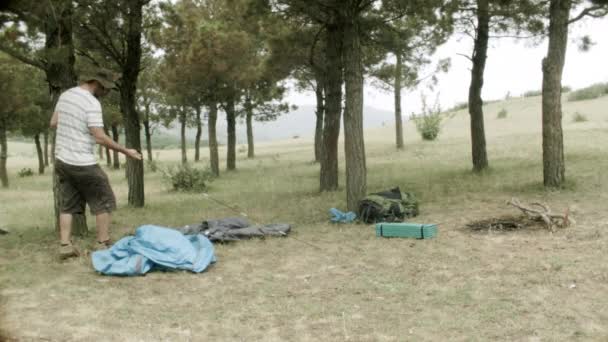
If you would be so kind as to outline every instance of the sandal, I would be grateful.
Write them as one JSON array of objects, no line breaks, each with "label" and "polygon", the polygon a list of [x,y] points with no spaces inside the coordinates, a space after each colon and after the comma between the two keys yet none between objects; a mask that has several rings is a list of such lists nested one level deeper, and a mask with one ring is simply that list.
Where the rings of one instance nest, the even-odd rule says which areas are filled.
[{"label": "sandal", "polygon": [[99,251],[109,249],[113,244],[112,240],[110,239],[103,241],[97,241],[94,247],[93,248],[94,251]]},{"label": "sandal", "polygon": [[69,259],[70,258],[79,256],[79,252],[77,248],[75,247],[70,243],[68,244],[61,244],[59,250],[59,255],[61,260]]}]

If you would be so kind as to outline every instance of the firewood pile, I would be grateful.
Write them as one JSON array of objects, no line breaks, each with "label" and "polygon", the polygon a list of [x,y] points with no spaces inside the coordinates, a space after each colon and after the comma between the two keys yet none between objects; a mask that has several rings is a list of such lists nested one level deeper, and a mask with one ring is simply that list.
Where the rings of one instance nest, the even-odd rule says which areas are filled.
[{"label": "firewood pile", "polygon": [[546,204],[538,202],[534,202],[527,205],[522,204],[517,198],[512,198],[507,204],[518,209],[527,217],[533,220],[543,222],[545,226],[549,231],[554,232],[556,227],[563,228],[568,227],[576,223],[574,220],[569,214],[569,209],[565,210],[564,214],[554,213]]},{"label": "firewood pile", "polygon": [[517,198],[512,198],[507,204],[519,210],[524,215],[509,215],[501,217],[491,218],[481,220],[468,223],[466,227],[475,232],[501,232],[516,231],[541,227],[548,229],[550,232],[554,232],[556,227],[561,228],[568,227],[576,223],[567,208],[563,214],[553,212],[547,204],[536,202],[524,204]]}]

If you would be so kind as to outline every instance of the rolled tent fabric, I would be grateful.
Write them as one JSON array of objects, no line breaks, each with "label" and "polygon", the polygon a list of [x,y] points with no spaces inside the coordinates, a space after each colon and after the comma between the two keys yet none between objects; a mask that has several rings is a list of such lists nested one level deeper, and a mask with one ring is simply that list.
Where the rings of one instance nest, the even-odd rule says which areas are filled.
[{"label": "rolled tent fabric", "polygon": [[211,264],[216,262],[213,245],[208,238],[201,234],[185,235],[173,229],[151,225],[145,225],[137,228],[135,236],[124,237],[107,250],[97,251],[92,254],[92,260],[95,270],[106,275],[142,275],[154,269],[175,270],[186,270],[197,273],[203,272]]},{"label": "rolled tent fabric", "polygon": [[212,242],[225,242],[243,240],[257,237],[276,236],[284,237],[290,233],[292,226],[288,224],[281,223],[261,225],[251,225],[246,219],[238,217],[228,217],[230,218],[208,220],[195,224],[189,225],[175,229],[185,234],[202,234],[209,238]]}]

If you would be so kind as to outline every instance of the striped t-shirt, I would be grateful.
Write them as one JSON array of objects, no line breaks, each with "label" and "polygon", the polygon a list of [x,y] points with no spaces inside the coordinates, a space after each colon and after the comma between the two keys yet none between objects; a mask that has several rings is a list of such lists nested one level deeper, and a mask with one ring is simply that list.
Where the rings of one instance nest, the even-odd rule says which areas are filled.
[{"label": "striped t-shirt", "polygon": [[81,166],[95,165],[97,162],[95,154],[95,148],[96,142],[94,137],[90,134],[89,127],[104,127],[103,122],[101,106],[100,102],[87,90],[80,87],[74,87],[62,93],[54,110],[58,113],[58,122],[56,134],[56,139],[55,154],[56,158],[67,164]]}]

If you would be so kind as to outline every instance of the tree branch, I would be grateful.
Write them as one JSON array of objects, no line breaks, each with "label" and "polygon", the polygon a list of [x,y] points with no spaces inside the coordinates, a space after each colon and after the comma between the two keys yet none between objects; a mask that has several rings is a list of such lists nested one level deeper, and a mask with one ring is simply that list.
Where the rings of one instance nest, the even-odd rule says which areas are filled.
[{"label": "tree branch", "polygon": [[455,54],[463,57],[464,57],[470,61],[473,62],[472,58],[469,56],[461,53],[457,53]]},{"label": "tree branch", "polygon": [[92,56],[84,50],[78,49],[76,49],[77,54],[88,59],[91,63],[97,67],[101,67],[100,63]]},{"label": "tree branch", "polygon": [[107,44],[106,43],[105,39],[93,29],[86,24],[83,24],[82,27],[93,36],[93,38],[108,55],[113,58],[118,65],[122,65],[122,56],[111,46]]},{"label": "tree branch", "polygon": [[46,65],[42,62],[29,57],[25,55],[17,50],[10,47],[4,44],[4,42],[0,41],[0,51],[1,51],[22,62],[29,65],[37,68],[43,71],[46,71]]},{"label": "tree branch", "polygon": [[544,32],[540,33],[526,36],[510,35],[490,35],[487,37],[492,38],[504,38],[523,39],[530,39],[539,37],[544,36],[548,35],[547,34],[546,32]]},{"label": "tree branch", "polygon": [[43,20],[38,16],[31,12],[26,12],[16,7],[9,7],[6,11],[16,16],[18,20],[19,20],[25,23],[28,22],[35,22],[39,25],[44,25],[44,20]]},{"label": "tree branch", "polygon": [[[608,13],[608,9],[601,5],[596,5],[584,9],[583,11],[573,18],[568,21],[568,24],[571,24],[582,19],[583,17],[588,16],[596,18],[599,18],[607,15]],[[601,12],[599,13],[595,13],[595,11],[599,11]]]},{"label": "tree branch", "polygon": [[382,20],[382,22],[386,24],[396,20],[399,20],[403,18],[407,15],[407,11],[402,11],[395,15],[395,16],[387,18]]},{"label": "tree branch", "polygon": [[362,12],[365,10],[375,2],[377,0],[370,0],[363,2],[362,0],[361,3],[358,4],[358,12]]},{"label": "tree branch", "polygon": [[313,41],[313,43],[310,50],[309,59],[309,63],[313,68],[315,67],[314,58],[314,54],[317,42],[318,42],[320,35],[323,31],[324,30],[324,26],[321,26],[317,33],[315,35]]}]

